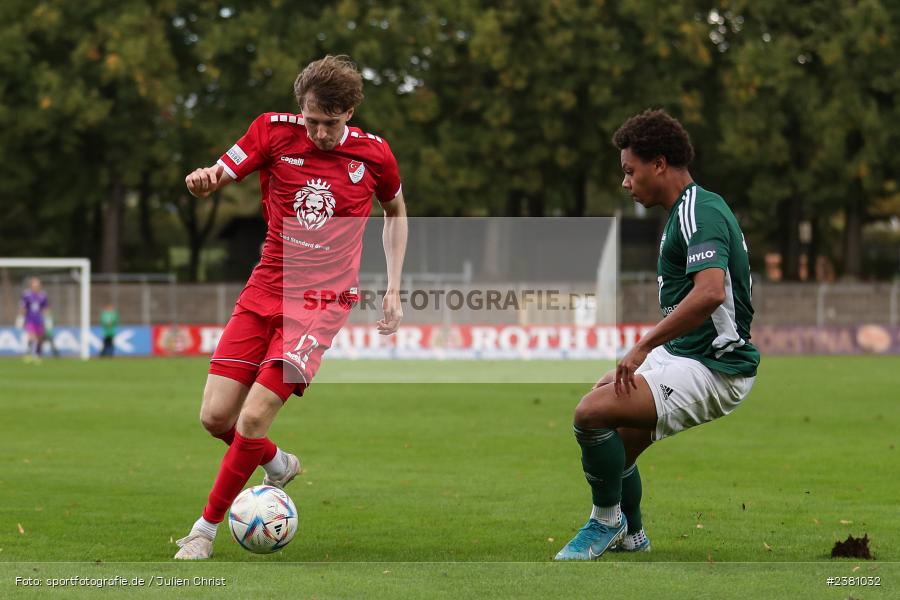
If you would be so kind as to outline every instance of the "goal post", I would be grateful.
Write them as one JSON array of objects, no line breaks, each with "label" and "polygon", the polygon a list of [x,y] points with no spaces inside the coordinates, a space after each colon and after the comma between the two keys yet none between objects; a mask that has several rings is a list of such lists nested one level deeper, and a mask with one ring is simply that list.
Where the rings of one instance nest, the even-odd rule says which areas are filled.
[{"label": "goal post", "polygon": [[86,258],[4,258],[0,257],[0,268],[39,268],[57,269],[62,268],[75,269],[79,271],[78,281],[80,292],[80,308],[79,312],[80,330],[80,357],[86,361],[90,355],[90,298],[91,264],[90,260]]}]

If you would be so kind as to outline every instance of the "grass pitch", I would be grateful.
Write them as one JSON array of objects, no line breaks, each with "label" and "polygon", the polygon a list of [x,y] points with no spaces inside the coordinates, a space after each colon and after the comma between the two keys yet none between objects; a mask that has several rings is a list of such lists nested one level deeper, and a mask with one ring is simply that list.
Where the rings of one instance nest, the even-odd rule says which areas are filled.
[{"label": "grass pitch", "polygon": [[[48,361],[36,366],[10,359],[0,363],[0,597],[182,596],[187,597],[594,597],[621,593],[693,598],[760,597],[859,598],[892,597],[900,587],[900,537],[897,433],[900,429],[896,357],[765,358],[754,391],[734,415],[658,443],[641,458],[644,524],[654,548],[650,554],[608,556],[591,564],[555,564],[549,560],[585,521],[591,502],[569,423],[586,383],[473,384],[331,383],[314,385],[305,397],[291,399],[274,424],[271,439],[302,457],[307,473],[286,488],[301,512],[298,537],[279,554],[258,557],[242,550],[221,527],[212,562],[174,565],[172,540],[184,535],[201,510],[225,446],[204,433],[196,418],[207,362],[193,359],[118,359],[111,361]],[[868,534],[876,561],[832,560],[828,555],[835,540]],[[416,370],[424,381],[447,372],[439,362],[383,363],[401,374]],[[565,364],[560,380],[589,383],[605,365]],[[331,381],[351,380],[367,363],[326,361]],[[826,577],[877,577],[881,586],[827,586]],[[51,593],[50,578],[106,578],[107,585],[68,583]],[[126,588],[108,581],[117,576],[146,583]],[[225,578],[225,588],[194,577]],[[15,577],[41,580],[41,586],[26,586]],[[522,363],[530,372],[554,364]],[[490,364],[473,362],[470,369],[491,369]]]}]

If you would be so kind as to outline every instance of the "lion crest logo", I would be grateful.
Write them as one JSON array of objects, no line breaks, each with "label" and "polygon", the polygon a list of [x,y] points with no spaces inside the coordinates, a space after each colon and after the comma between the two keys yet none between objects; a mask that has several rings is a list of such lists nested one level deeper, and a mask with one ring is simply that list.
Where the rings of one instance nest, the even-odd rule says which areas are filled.
[{"label": "lion crest logo", "polygon": [[332,186],[322,179],[310,180],[295,194],[293,208],[296,212],[299,222],[309,230],[319,230],[333,216],[335,207],[335,199],[330,190]]}]

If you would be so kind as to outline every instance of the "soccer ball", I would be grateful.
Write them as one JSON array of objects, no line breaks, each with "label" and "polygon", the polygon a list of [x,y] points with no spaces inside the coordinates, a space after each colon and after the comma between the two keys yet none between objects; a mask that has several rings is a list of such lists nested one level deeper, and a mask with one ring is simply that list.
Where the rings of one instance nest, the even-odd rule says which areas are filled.
[{"label": "soccer ball", "polygon": [[296,507],[288,495],[282,490],[272,486],[260,485],[246,489],[238,495],[230,509],[229,516],[229,529],[235,541],[250,552],[262,554],[275,552],[281,549],[291,541],[297,531],[298,519]]}]

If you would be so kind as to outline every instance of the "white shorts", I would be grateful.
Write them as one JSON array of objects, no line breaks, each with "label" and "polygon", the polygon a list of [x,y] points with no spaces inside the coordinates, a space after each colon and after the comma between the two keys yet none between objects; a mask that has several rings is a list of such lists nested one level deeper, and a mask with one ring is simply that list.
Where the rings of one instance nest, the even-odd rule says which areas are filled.
[{"label": "white shorts", "polygon": [[711,370],[701,363],[693,359],[673,355],[660,346],[651,351],[644,362],[634,373],[644,375],[653,395],[657,413],[657,426],[650,436],[654,442],[694,426],[699,425],[731,413],[749,393],[756,378],[737,375],[731,375]]}]

